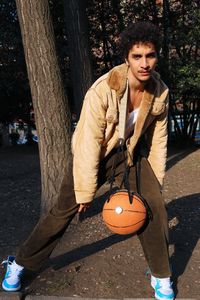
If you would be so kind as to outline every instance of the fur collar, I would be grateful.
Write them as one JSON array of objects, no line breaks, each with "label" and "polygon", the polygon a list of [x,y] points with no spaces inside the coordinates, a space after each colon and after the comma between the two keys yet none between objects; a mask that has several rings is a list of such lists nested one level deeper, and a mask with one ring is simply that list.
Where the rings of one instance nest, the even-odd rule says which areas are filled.
[{"label": "fur collar", "polygon": [[[108,75],[107,82],[110,88],[115,90],[117,95],[117,99],[120,101],[125,91],[127,82],[127,75],[129,67],[125,64],[125,63],[115,67],[110,71]],[[160,75],[156,72],[154,71],[151,78],[147,84],[145,88],[146,96],[145,98],[149,99],[150,102],[152,100],[152,96],[156,94],[157,86],[157,84],[160,79]]]},{"label": "fur collar", "polygon": [[118,101],[121,99],[124,93],[126,88],[127,80],[128,67],[125,63],[115,67],[110,71],[108,75],[107,82],[110,88],[115,90]]}]

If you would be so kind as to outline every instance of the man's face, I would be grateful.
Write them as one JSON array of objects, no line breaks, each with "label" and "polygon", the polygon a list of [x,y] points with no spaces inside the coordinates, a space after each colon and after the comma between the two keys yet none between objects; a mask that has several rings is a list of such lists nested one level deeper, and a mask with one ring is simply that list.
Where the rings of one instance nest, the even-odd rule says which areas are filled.
[{"label": "man's face", "polygon": [[135,79],[140,82],[146,82],[151,77],[151,73],[155,68],[157,61],[157,55],[155,47],[152,43],[145,44],[141,43],[137,44],[135,44],[130,50],[128,54],[128,58],[126,59],[126,63],[128,63],[130,67],[130,71],[129,75],[134,79]]}]

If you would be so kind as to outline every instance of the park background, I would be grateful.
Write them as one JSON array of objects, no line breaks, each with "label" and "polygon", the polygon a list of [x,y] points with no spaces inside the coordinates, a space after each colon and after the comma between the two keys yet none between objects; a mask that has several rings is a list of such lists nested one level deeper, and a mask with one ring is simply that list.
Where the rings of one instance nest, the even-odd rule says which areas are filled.
[{"label": "park background", "polygon": [[[184,272],[197,244],[199,233],[198,221],[199,217],[199,157],[200,103],[199,98],[200,82],[200,1],[176,1],[162,0],[136,1],[114,0],[108,1],[76,0],[33,0],[0,1],[0,99],[1,174],[2,184],[1,189],[2,219],[2,256],[9,250],[15,250],[19,241],[23,240],[40,214],[50,207],[59,195],[60,184],[66,176],[67,162],[65,158],[70,156],[70,145],[71,135],[78,120],[85,92],[96,78],[122,62],[118,49],[119,34],[129,23],[139,20],[149,20],[159,26],[162,38],[161,45],[160,61],[157,69],[170,89],[169,134],[169,155],[167,176],[165,188],[166,200],[171,203],[172,222],[173,228],[178,224],[175,234],[176,246],[183,257],[182,266],[178,261],[179,268],[177,278]],[[83,273],[79,272],[79,264],[74,267],[72,258],[72,271],[68,268],[63,270],[64,278],[74,276],[74,290],[78,280],[85,277],[87,272],[83,267]],[[182,295],[189,295],[191,291],[197,296],[199,279],[195,277],[196,283],[187,290],[185,277],[182,284]],[[107,278],[99,292],[100,297],[105,289],[104,295],[114,296],[112,281]],[[102,237],[107,234],[106,229],[100,229],[102,224],[99,218],[91,222]],[[192,268],[199,272],[199,249],[192,261]],[[86,217],[79,232],[83,234],[85,228],[91,229]],[[111,236],[106,245],[117,244],[121,240]],[[126,277],[127,295],[131,295],[129,281]],[[89,286],[85,291],[81,291],[82,295],[91,296]],[[124,261],[122,253],[118,258],[116,253],[115,260],[119,258],[122,267]],[[99,268],[97,268],[94,277],[98,283]],[[15,240],[14,231],[19,223],[19,230]],[[135,246],[140,256],[139,245],[131,244],[131,250]],[[72,294],[72,290],[67,283],[67,293]],[[12,219],[8,218],[10,208],[13,212]],[[5,238],[7,229],[12,239]],[[81,259],[82,255],[74,251],[74,255]],[[71,247],[77,245],[77,241],[71,241]],[[139,285],[144,283],[140,273]],[[108,265],[108,269],[114,270],[114,266]],[[65,287],[64,283],[59,283],[62,287],[61,292]],[[187,233],[184,240],[184,231],[187,227]],[[105,253],[100,251],[100,256],[105,257]],[[83,250],[91,254],[86,246]],[[137,264],[133,264],[135,270],[138,270]],[[15,212],[20,216],[15,220]],[[69,261],[68,256],[62,265]],[[60,292],[52,290],[51,294]],[[131,262],[127,260],[126,267]],[[190,275],[186,271],[186,278]],[[121,294],[126,292],[123,288]],[[173,166],[178,167],[174,171]],[[177,221],[177,215],[181,220]],[[190,234],[191,240],[187,239]],[[181,218],[179,211],[183,214]]]},{"label": "park background", "polygon": [[0,86],[1,108],[0,112],[1,130],[1,143],[23,144],[27,142],[32,143],[39,143],[42,190],[42,206],[44,210],[51,206],[54,201],[61,182],[65,175],[67,163],[63,158],[70,156],[70,147],[71,135],[78,120],[85,93],[95,79],[113,67],[123,62],[119,52],[118,45],[120,33],[129,23],[140,20],[148,20],[154,23],[160,28],[161,38],[161,50],[157,69],[170,89],[169,139],[173,143],[179,143],[184,147],[200,143],[200,103],[199,98],[200,82],[200,4],[198,0],[186,1],[153,0],[149,1],[122,1],[118,0],[108,1],[82,0],[84,1],[46,0],[8,1],[2,0],[0,4],[0,18],[1,22],[0,31]]}]

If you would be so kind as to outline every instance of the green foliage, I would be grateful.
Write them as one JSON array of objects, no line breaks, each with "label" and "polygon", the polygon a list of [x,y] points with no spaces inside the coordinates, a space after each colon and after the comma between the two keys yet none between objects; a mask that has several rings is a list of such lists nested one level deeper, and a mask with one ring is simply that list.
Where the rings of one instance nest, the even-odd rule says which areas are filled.
[{"label": "green foliage", "polygon": [[191,100],[191,98],[195,98],[199,97],[200,93],[200,66],[195,63],[195,62],[192,61],[186,65],[182,65],[176,68],[176,74],[175,72],[174,76],[176,79],[177,84],[176,85],[176,97],[182,97],[185,101],[189,101],[188,96]]},{"label": "green foliage", "polygon": [[171,75],[171,88],[174,94],[176,99],[182,98],[182,100],[188,102],[188,97],[193,98],[199,97],[200,88],[199,84],[200,76],[200,47],[199,49],[200,41],[199,33],[200,29],[200,11],[198,1],[181,1],[177,7],[176,5],[176,10],[172,7],[171,29],[170,42],[170,62],[169,71]]}]

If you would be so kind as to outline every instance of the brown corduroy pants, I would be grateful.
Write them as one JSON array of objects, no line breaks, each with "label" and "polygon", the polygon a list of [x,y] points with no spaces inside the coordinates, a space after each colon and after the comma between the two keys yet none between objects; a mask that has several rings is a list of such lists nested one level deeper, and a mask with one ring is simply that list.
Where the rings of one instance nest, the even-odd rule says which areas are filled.
[{"label": "brown corduroy pants", "polygon": [[[61,196],[58,201],[48,213],[40,219],[32,232],[28,238],[19,249],[16,256],[16,262],[28,269],[33,270],[39,269],[44,261],[48,258],[59,240],[62,236],[73,218],[77,213],[79,205],[76,204],[75,197],[73,179],[71,174],[67,183],[63,184],[61,194]],[[163,278],[171,276],[170,266],[169,265],[168,242],[168,225],[166,209],[163,198],[161,193],[159,184],[146,158],[141,158],[141,194],[146,200],[153,214],[153,219],[149,221],[146,227],[138,235],[148,264],[152,274],[156,277]],[[99,188],[110,177],[113,161],[117,155],[115,178],[115,183],[120,183],[124,172],[124,156],[121,154],[116,155],[116,151],[111,151],[113,152],[100,163],[99,174]],[[130,168],[129,179],[130,189],[135,191],[136,189],[135,166]]]}]

